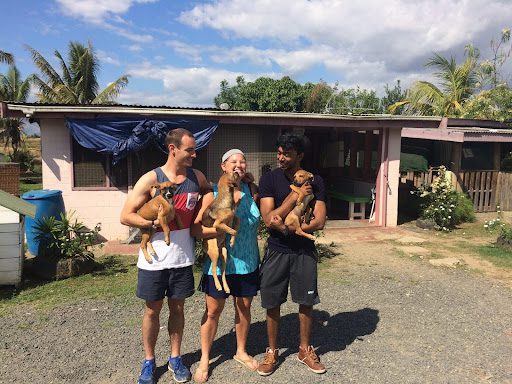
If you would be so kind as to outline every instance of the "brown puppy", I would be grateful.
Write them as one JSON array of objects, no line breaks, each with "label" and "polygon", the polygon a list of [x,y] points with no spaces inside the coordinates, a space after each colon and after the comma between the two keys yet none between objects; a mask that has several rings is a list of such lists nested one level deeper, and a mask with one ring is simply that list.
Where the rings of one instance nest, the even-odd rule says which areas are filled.
[{"label": "brown puppy", "polygon": [[301,169],[294,174],[294,183],[289,187],[299,195],[295,206],[291,212],[287,215],[284,222],[286,226],[293,226],[295,229],[295,234],[314,240],[317,238],[314,235],[304,232],[301,228],[302,217],[304,214],[306,218],[306,222],[309,222],[310,213],[309,203],[314,199],[314,195],[312,194],[305,196],[300,189],[301,186],[306,183],[310,183],[313,179],[313,174]]},{"label": "brown puppy", "polygon": [[[154,185],[150,188],[155,188],[159,190],[160,194],[154,197],[143,205],[138,211],[139,215],[148,220],[153,220],[158,219],[164,233],[164,240],[168,246],[170,243],[170,230],[168,222],[175,219],[178,228],[182,229],[183,225],[179,216],[176,214],[172,199],[176,188],[176,184],[170,181]],[[152,263],[152,259],[151,256],[156,256],[156,253],[152,246],[150,240],[156,230],[152,227],[150,228],[141,228],[142,238],[140,246],[143,252],[145,258],[148,263]]]},{"label": "brown puppy", "polygon": [[[223,286],[225,293],[231,293],[226,280],[225,273],[227,261],[227,250],[225,246],[226,233],[231,234],[230,246],[234,247],[235,239],[239,224],[239,220],[235,215],[237,204],[235,204],[234,195],[235,190],[239,189],[240,177],[236,172],[231,173],[226,173],[221,176],[218,183],[218,194],[202,215],[202,224],[206,227],[214,227],[221,233],[214,238],[203,240],[203,248],[210,258],[212,263],[211,269],[216,288],[220,291]],[[216,272],[220,254],[222,257],[222,264],[221,268],[222,274],[222,287],[219,280]]]}]

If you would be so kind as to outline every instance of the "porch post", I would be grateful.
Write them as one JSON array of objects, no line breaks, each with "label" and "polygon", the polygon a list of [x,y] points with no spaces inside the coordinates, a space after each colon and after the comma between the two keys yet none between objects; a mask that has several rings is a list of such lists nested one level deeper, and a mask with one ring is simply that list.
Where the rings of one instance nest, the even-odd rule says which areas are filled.
[{"label": "porch post", "polygon": [[401,142],[401,129],[395,129],[383,128],[380,132],[380,140],[379,144],[380,150],[380,164],[376,182],[376,198],[375,221],[377,225],[384,226],[393,227],[397,225],[398,213],[398,193],[400,152]]},{"label": "porch post", "polygon": [[397,226],[398,216],[398,190],[400,173],[399,168],[400,163],[401,141],[401,129],[386,129],[389,131],[388,148],[388,186],[387,191],[388,195],[387,198],[386,221],[386,226],[391,227]]}]

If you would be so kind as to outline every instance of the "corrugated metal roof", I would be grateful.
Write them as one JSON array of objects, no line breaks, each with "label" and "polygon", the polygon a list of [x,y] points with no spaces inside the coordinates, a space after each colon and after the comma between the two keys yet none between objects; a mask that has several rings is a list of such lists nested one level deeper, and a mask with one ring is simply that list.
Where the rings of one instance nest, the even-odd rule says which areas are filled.
[{"label": "corrugated metal roof", "polygon": [[448,127],[447,129],[451,131],[455,131],[459,132],[468,133],[483,134],[481,133],[490,134],[499,134],[512,135],[512,128],[496,128],[474,127]]},{"label": "corrugated metal roof", "polygon": [[36,206],[25,201],[13,195],[2,190],[0,190],[0,205],[5,207],[20,214],[34,218],[36,213]]}]

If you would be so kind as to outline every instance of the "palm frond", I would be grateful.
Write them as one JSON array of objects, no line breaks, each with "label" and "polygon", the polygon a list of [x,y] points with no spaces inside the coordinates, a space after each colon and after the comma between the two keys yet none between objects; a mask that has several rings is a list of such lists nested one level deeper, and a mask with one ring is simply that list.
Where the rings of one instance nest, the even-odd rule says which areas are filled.
[{"label": "palm frond", "polygon": [[45,79],[47,84],[52,87],[58,84],[62,84],[64,83],[60,76],[56,71],[41,54],[30,46],[26,45],[26,49],[28,49],[31,54],[33,60],[35,64],[38,68]]},{"label": "palm frond", "polygon": [[62,76],[65,84],[71,85],[72,83],[72,76],[67,66],[65,61],[59,51],[55,50],[54,54],[59,60],[62,72]]},{"label": "palm frond", "polygon": [[124,75],[119,78],[115,81],[111,83],[97,96],[95,98],[92,102],[94,104],[101,104],[112,103],[117,97],[120,94],[121,90],[125,88],[128,84],[129,80],[128,81],[129,75]]},{"label": "palm frond", "polygon": [[11,54],[7,52],[0,50],[0,63],[5,63],[9,65],[13,65],[14,63],[14,56]]}]

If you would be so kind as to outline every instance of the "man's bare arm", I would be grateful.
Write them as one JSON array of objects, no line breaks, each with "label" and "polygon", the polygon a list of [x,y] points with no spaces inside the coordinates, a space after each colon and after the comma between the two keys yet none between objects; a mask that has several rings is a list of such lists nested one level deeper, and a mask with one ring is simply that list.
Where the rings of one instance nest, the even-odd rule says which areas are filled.
[{"label": "man's bare arm", "polygon": [[[127,199],[122,209],[120,217],[120,222],[125,225],[140,228],[148,228],[152,226],[153,222],[142,218],[137,212],[147,201],[151,199],[150,191],[152,186],[157,182],[155,173],[151,171],[145,174],[138,180],[133,189],[128,195]],[[159,224],[156,219],[156,224]]]},{"label": "man's bare arm", "polygon": [[305,223],[300,224],[303,231],[309,233],[313,233],[314,231],[323,229],[325,225],[326,219],[326,205],[324,201],[317,200],[313,209],[313,217],[309,224]]},{"label": "man's bare arm", "polygon": [[[298,198],[298,194],[292,191],[288,195],[283,202],[279,207],[275,208],[274,198],[268,197],[260,199],[260,211],[265,224],[268,228],[272,228],[278,230],[284,230],[284,224],[279,222],[279,220],[276,220],[276,216],[279,216],[284,222],[284,218],[292,211],[296,204]],[[305,196],[312,193],[312,185],[306,184],[300,188]],[[271,203],[268,199],[272,199]],[[263,203],[265,199],[266,203]],[[269,209],[270,205],[272,208]]]}]

